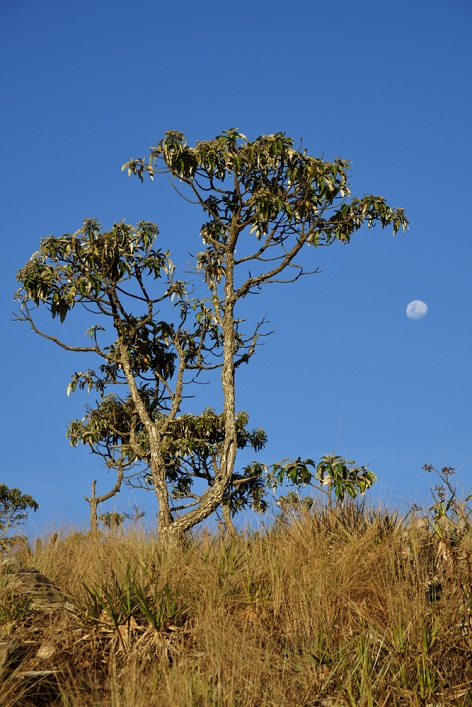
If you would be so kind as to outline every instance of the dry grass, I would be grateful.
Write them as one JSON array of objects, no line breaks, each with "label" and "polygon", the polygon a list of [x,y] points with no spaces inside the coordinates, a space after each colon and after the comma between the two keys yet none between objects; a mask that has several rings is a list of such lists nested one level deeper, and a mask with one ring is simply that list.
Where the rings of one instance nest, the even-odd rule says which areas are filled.
[{"label": "dry grass", "polygon": [[[407,550],[403,528],[386,514],[348,508],[341,514],[318,508],[309,513],[295,515],[266,532],[228,538],[221,534],[200,533],[168,553],[156,539],[134,530],[104,534],[99,538],[73,533],[16,551],[21,561],[38,569],[75,600],[78,611],[65,617],[15,616],[15,610],[1,619],[3,638],[37,638],[55,647],[47,665],[61,669],[59,704],[74,706],[221,707],[373,705],[472,705],[472,637],[469,624],[469,590],[472,578],[470,535],[466,535],[458,549],[410,532]],[[7,706],[32,704],[20,694],[13,674],[0,686],[0,704]]]}]

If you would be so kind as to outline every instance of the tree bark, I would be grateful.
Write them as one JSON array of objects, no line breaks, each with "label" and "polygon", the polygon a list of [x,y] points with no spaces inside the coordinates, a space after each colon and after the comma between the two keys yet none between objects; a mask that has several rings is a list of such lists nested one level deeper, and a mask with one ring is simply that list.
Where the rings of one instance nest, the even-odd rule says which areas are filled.
[{"label": "tree bark", "polygon": [[92,483],[92,492],[90,498],[86,497],[84,498],[90,505],[90,523],[92,534],[98,534],[98,518],[97,509],[99,504],[111,498],[119,492],[120,490],[123,479],[124,470],[120,467],[117,480],[115,486],[107,493],[97,497],[96,494],[96,479]]}]

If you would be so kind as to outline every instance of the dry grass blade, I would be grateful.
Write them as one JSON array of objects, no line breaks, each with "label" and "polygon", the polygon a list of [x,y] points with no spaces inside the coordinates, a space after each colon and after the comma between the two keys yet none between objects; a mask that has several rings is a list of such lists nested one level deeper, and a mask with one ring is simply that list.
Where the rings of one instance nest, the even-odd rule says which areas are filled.
[{"label": "dry grass blade", "polygon": [[407,527],[387,513],[352,508],[339,512],[315,508],[294,515],[269,531],[233,536],[205,533],[190,538],[171,552],[164,552],[155,539],[132,531],[100,536],[65,534],[50,544],[46,539],[33,550],[18,549],[18,557],[40,570],[75,601],[76,611],[46,620],[28,604],[9,594],[0,595],[0,629],[7,640],[24,641],[34,636],[39,645],[54,646],[54,650],[39,650],[2,679],[0,704],[27,704],[15,673],[39,670],[59,671],[60,704],[74,706],[134,704],[140,706],[255,706],[386,705],[472,704],[472,644],[470,602],[472,536],[467,532],[455,544],[413,524]]}]

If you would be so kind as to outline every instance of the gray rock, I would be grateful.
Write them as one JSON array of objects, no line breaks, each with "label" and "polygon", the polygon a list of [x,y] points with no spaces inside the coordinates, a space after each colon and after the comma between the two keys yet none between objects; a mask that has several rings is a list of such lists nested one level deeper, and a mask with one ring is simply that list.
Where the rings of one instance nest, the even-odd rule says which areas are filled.
[{"label": "gray rock", "polygon": [[30,603],[29,608],[33,610],[58,611],[66,610],[73,611],[75,608],[66,595],[35,568],[23,566],[14,558],[6,558],[0,566],[3,575],[1,579],[2,589],[16,596],[29,599]]}]

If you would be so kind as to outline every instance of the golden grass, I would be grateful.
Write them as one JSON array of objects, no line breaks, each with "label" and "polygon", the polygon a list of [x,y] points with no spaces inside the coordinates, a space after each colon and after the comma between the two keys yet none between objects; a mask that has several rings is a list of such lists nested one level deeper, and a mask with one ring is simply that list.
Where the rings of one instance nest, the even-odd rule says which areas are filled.
[{"label": "golden grass", "polygon": [[[16,550],[19,560],[39,570],[76,601],[78,611],[65,617],[21,616],[3,622],[3,638],[35,638],[54,645],[55,652],[46,665],[61,669],[59,704],[74,706],[257,707],[408,705],[472,705],[472,636],[469,623],[469,591],[472,577],[470,535],[466,535],[459,548],[451,546],[449,555],[438,555],[438,543],[433,536],[426,540],[409,533],[409,551],[405,552],[404,528],[385,513],[351,507],[340,513],[321,508],[296,514],[264,532],[230,537],[220,533],[198,533],[168,552],[155,538],[140,531],[109,532],[96,537],[69,532]],[[31,704],[19,693],[12,675],[0,687],[0,704],[7,706]]]}]

